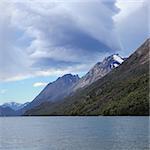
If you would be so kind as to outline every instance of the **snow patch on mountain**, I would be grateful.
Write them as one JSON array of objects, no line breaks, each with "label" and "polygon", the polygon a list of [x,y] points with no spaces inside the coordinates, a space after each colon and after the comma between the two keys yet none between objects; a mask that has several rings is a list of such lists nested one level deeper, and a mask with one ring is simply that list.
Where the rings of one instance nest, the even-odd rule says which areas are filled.
[{"label": "snow patch on mountain", "polygon": [[121,64],[122,62],[123,64],[124,59],[123,58],[118,55],[120,54],[114,54],[113,56],[114,60],[115,60]]},{"label": "snow patch on mountain", "polygon": [[110,68],[112,69],[117,67],[124,62],[124,58],[120,57],[119,54],[115,54],[111,56],[112,58],[112,62],[110,64]]}]

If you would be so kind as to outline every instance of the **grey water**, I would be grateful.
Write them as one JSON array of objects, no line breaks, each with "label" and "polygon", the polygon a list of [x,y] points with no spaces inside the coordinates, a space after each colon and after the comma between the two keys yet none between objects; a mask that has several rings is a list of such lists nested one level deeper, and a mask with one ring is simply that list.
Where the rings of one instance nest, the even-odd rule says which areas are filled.
[{"label": "grey water", "polygon": [[0,117],[0,150],[149,150],[149,117]]}]

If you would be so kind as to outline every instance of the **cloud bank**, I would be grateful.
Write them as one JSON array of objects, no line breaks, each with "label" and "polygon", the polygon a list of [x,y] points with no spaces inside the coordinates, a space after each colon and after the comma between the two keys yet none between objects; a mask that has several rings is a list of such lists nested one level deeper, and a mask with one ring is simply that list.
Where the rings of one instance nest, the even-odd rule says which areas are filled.
[{"label": "cloud bank", "polygon": [[[120,49],[120,42],[118,37],[119,33],[124,42],[125,41],[126,35],[128,17],[126,17],[122,20],[122,12],[119,10],[115,0],[108,2],[103,0],[73,1],[69,2],[50,0],[46,0],[42,2],[38,1],[39,0],[13,1],[1,0],[0,5],[1,12],[0,17],[0,81],[6,81],[17,80],[37,76],[60,75],[67,73],[78,73],[86,70],[94,63],[106,55],[112,53]],[[120,13],[120,16],[116,17],[115,22],[113,17]],[[135,10],[140,11],[141,7]],[[132,27],[133,21],[130,19]],[[145,23],[144,19],[140,22]],[[121,4],[118,5],[121,9]]]},{"label": "cloud bank", "polygon": [[43,86],[43,87],[47,85],[49,83],[43,82],[37,82],[33,84],[33,87],[39,87]]}]

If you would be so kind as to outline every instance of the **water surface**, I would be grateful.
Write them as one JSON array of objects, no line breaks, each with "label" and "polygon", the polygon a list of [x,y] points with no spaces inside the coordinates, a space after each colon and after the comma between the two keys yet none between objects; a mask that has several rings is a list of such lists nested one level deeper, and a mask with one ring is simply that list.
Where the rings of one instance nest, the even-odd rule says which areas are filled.
[{"label": "water surface", "polygon": [[149,127],[148,125],[149,121],[149,117],[0,117],[0,150],[148,150],[149,141],[148,132]]}]

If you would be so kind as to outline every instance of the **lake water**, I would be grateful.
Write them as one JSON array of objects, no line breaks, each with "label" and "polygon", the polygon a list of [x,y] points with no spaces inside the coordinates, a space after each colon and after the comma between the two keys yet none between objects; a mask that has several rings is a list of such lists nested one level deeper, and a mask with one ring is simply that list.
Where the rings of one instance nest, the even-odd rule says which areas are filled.
[{"label": "lake water", "polygon": [[4,117],[0,119],[0,150],[148,150],[149,142],[148,130],[149,128],[149,117]]}]

